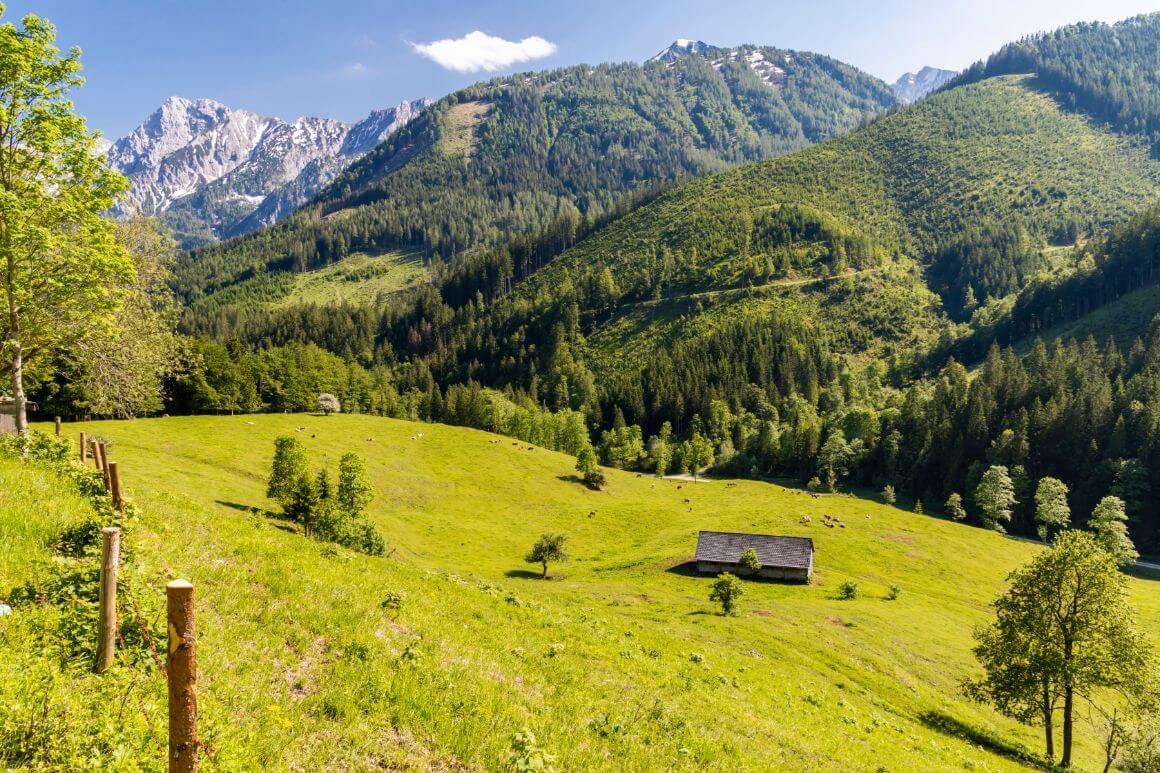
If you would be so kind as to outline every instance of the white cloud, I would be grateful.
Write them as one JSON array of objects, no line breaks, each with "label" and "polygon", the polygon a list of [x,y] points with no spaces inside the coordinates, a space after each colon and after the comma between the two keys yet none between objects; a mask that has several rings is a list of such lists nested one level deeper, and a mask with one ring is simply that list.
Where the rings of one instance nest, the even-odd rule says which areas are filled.
[{"label": "white cloud", "polygon": [[343,72],[348,75],[353,76],[363,75],[368,72],[368,67],[363,63],[358,62],[348,65],[343,68]]},{"label": "white cloud", "polygon": [[457,39],[444,39],[425,44],[412,44],[416,52],[434,61],[443,67],[460,72],[491,71],[503,69],[513,64],[550,56],[558,49],[555,44],[538,36],[532,36],[516,42],[485,34],[477,30]]}]

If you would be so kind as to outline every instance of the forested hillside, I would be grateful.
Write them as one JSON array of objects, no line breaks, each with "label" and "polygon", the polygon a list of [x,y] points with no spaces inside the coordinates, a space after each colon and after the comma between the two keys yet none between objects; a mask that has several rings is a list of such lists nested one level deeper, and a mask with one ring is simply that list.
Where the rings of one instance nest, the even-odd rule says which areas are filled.
[{"label": "forested hillside", "polygon": [[821,55],[748,46],[737,49],[714,49],[668,62],[573,67],[541,73],[527,73],[482,83],[446,96],[344,173],[315,203],[275,228],[187,255],[176,273],[181,292],[190,300],[263,271],[300,271],[339,260],[352,252],[414,247],[445,260],[472,246],[504,244],[516,235],[545,235],[552,250],[571,246],[580,231],[602,219],[620,203],[672,181],[795,150],[846,131],[896,103],[888,85],[849,66]]},{"label": "forested hillside", "polygon": [[1009,44],[983,62],[976,63],[948,87],[997,75],[1017,73],[1037,73],[1044,84],[1058,93],[1065,103],[1123,131],[1150,137],[1154,141],[1160,141],[1160,73],[1155,65],[1160,59],[1160,13],[1138,16],[1113,25],[1101,23],[1076,24]]}]

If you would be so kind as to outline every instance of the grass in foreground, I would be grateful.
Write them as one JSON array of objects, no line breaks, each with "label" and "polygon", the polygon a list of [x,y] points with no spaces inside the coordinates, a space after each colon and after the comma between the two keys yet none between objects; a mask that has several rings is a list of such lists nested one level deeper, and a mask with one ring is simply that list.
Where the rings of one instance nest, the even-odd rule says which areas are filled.
[{"label": "grass in foreground", "polygon": [[[571,458],[473,430],[362,417],[298,415],[169,419],[71,426],[108,437],[142,515],[126,537],[134,552],[134,573],[157,601],[164,580],[184,575],[198,586],[203,723],[218,760],[243,767],[499,767],[509,760],[512,734],[527,726],[563,769],[1013,769],[1023,766],[995,744],[1038,749],[1038,736],[958,697],[957,683],[971,671],[970,628],[984,621],[1005,574],[1033,554],[1036,546],[844,495],[811,498],[793,489],[753,482],[689,484],[610,471],[608,491],[591,492],[574,481]],[[296,433],[319,463],[353,449],[366,456],[380,494],[371,514],[396,552],[387,559],[369,558],[305,538],[265,515],[264,478],[276,435]],[[747,582],[740,618],[717,616],[707,600],[711,580],[686,569],[700,528],[803,534],[816,539],[818,582],[809,586]],[[521,558],[545,530],[570,534],[571,562],[552,566],[545,582]],[[1139,580],[1132,585],[1144,622],[1160,622],[1155,584]],[[839,601],[838,586],[847,579],[860,582],[861,598]],[[163,686],[155,675],[144,700],[163,709]],[[846,530],[820,527],[825,512],[842,518]],[[1095,761],[1095,745],[1085,737],[1080,763]],[[889,584],[902,587],[900,599],[886,601]],[[18,507],[0,513],[4,522],[20,516]]]}]

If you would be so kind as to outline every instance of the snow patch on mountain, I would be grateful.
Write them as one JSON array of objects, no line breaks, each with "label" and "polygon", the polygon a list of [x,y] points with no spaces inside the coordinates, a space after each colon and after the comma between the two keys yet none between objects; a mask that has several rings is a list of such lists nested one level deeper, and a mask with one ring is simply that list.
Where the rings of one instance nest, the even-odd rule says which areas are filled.
[{"label": "snow patch on mountain", "polygon": [[[794,61],[788,52],[780,52],[775,49],[765,49],[748,45],[730,49],[722,49],[697,41],[679,39],[664,50],[648,60],[650,62],[662,62],[670,65],[682,57],[698,55],[707,57],[713,69],[721,70],[725,63],[742,61],[763,81],[774,88],[784,84],[787,74],[782,64],[789,66]],[[780,61],[780,65],[768,57],[775,54]]]},{"label": "snow patch on mountain", "polygon": [[701,40],[678,39],[663,50],[652,57],[647,61],[654,62],[670,62],[686,55],[703,53],[711,47]]}]

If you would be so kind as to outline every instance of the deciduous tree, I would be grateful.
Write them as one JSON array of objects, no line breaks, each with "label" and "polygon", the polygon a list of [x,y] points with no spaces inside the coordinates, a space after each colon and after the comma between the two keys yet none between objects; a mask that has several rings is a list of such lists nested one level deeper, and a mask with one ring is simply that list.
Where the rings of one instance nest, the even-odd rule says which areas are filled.
[{"label": "deciduous tree", "polygon": [[80,54],[76,47],[63,56],[55,45],[55,27],[30,13],[19,26],[10,22],[0,26],[0,288],[5,302],[0,327],[0,347],[11,381],[18,431],[27,432],[26,378],[63,347],[108,325],[134,272],[132,259],[114,237],[115,225],[102,215],[126,187],[125,179],[106,168],[95,150],[96,135],[90,133],[69,99],[70,90],[82,84]]},{"label": "deciduous tree", "polygon": [[951,494],[948,498],[944,506],[944,511],[947,516],[957,521],[965,520],[966,516],[966,512],[963,506],[961,497],[957,492]]},{"label": "deciduous tree", "polygon": [[1149,680],[1148,645],[1135,626],[1126,584],[1112,557],[1089,532],[1067,531],[1059,536],[1053,549],[1043,551],[1028,564],[1011,575],[1011,588],[995,602],[996,622],[976,632],[975,653],[986,673],[984,678],[967,684],[968,693],[995,705],[1001,712],[1026,723],[1036,722],[1044,726],[1047,755],[1054,755],[1053,726],[1057,707],[1062,711],[1062,750],[1060,766],[1071,765],[1076,701],[1081,698],[1098,705],[1104,691],[1110,689],[1130,693]]},{"label": "deciduous tree", "polygon": [[275,450],[267,490],[267,497],[276,501],[284,507],[288,504],[291,495],[300,478],[308,475],[308,462],[305,448],[299,440],[292,436],[283,436],[275,439]]},{"label": "deciduous tree", "polygon": [[350,517],[360,518],[365,514],[367,508],[374,498],[374,489],[366,469],[365,461],[357,454],[349,451],[340,458],[336,498],[339,505]]},{"label": "deciduous tree", "polygon": [[527,563],[537,563],[542,565],[542,577],[547,578],[548,566],[549,562],[563,561],[567,559],[566,544],[567,536],[563,534],[546,533],[541,535],[533,547],[525,557]]},{"label": "deciduous tree", "polygon": [[1001,465],[993,465],[984,474],[975,491],[975,501],[981,512],[981,519],[985,527],[1001,532],[1005,531],[1003,524],[1009,521],[1016,502],[1013,483],[1006,467]]},{"label": "deciduous tree", "polygon": [[1035,518],[1037,525],[1037,532],[1042,540],[1047,541],[1049,535],[1053,532],[1067,528],[1070,522],[1070,510],[1067,500],[1068,488],[1062,481],[1051,477],[1044,477],[1039,482],[1035,495],[1036,509]]},{"label": "deciduous tree", "polygon": [[1139,555],[1127,531],[1127,518],[1124,500],[1114,496],[1104,496],[1096,506],[1088,523],[1089,528],[1095,533],[1098,541],[1114,558],[1121,567],[1132,564],[1138,559]]},{"label": "deciduous tree", "polygon": [[740,597],[744,594],[744,587],[739,579],[731,573],[724,573],[712,584],[709,600],[719,603],[723,614],[728,616],[735,615],[737,611]]}]

